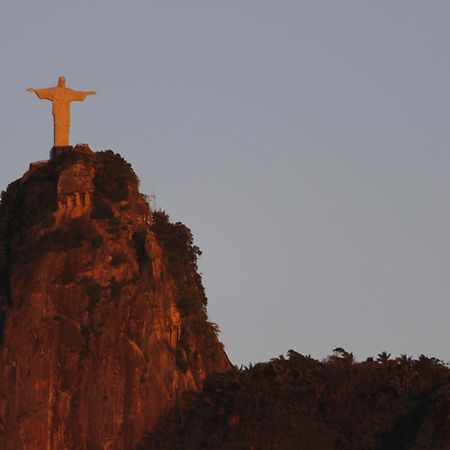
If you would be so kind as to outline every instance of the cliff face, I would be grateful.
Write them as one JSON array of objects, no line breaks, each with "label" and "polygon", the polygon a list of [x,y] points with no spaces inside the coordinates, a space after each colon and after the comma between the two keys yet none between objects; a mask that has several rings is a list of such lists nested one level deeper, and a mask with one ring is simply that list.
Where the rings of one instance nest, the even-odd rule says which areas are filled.
[{"label": "cliff face", "polygon": [[137,179],[130,166],[114,152],[92,153],[88,147],[76,147],[47,162],[35,164],[21,179],[11,184],[3,195],[0,210],[0,293],[2,306],[0,360],[0,449],[90,449],[133,449],[160,416],[186,389],[198,390],[208,373],[227,370],[231,366],[216,335],[215,326],[207,321],[206,300],[196,265],[199,250],[193,245],[190,231],[181,224],[171,224],[164,213],[152,213],[143,196],[138,192]]}]

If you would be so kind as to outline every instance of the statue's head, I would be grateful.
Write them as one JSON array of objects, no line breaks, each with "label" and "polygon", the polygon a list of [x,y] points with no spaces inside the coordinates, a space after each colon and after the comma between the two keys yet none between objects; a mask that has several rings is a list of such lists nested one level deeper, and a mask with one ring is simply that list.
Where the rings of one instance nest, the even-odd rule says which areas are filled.
[{"label": "statue's head", "polygon": [[65,87],[65,81],[66,81],[64,76],[60,76],[58,79],[58,86],[61,87]]}]

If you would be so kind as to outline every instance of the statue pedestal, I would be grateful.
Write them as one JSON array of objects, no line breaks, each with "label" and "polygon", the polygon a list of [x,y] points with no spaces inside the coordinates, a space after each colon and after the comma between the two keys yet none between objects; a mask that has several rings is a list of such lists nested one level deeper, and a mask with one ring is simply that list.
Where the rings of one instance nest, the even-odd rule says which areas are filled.
[{"label": "statue pedestal", "polygon": [[61,147],[53,146],[50,152],[50,159],[54,159],[57,158],[68,151],[74,150],[72,146]]},{"label": "statue pedestal", "polygon": [[50,152],[50,159],[55,159],[66,153],[74,151],[78,153],[83,153],[88,155],[92,155],[93,151],[90,149],[88,144],[78,144],[74,147],[75,146],[63,146],[65,147],[56,146],[52,147],[51,151]]}]

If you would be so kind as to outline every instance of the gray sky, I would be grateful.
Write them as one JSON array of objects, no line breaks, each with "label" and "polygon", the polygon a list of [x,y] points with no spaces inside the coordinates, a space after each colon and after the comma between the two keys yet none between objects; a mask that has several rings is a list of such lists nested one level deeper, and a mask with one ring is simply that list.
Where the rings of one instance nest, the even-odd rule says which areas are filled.
[{"label": "gray sky", "polygon": [[422,353],[450,361],[450,88],[450,2],[442,0],[337,0],[117,1],[38,1],[2,0],[0,7],[0,146],[1,152],[0,185],[3,189],[26,171],[29,162],[46,158],[52,144],[51,106],[24,90],[54,86],[59,75],[66,75],[69,88],[98,91],[98,95],[72,107],[72,143],[87,142],[94,150],[114,149],[132,163],[140,179],[143,193],[156,193],[158,205],[190,227],[204,253],[200,263],[209,300],[209,315],[222,329],[221,337],[232,361],[237,364],[266,360],[292,349],[320,358],[340,346],[362,358],[384,351],[414,355]]}]

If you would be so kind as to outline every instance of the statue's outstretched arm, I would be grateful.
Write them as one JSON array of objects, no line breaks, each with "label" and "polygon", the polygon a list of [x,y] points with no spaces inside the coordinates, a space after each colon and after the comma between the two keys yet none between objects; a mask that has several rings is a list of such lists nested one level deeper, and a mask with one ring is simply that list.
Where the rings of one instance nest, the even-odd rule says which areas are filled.
[{"label": "statue's outstretched arm", "polygon": [[26,91],[29,92],[35,93],[38,97],[40,99],[53,100],[54,96],[53,95],[53,88],[41,89],[27,88]]},{"label": "statue's outstretched arm", "polygon": [[94,91],[78,91],[70,90],[70,101],[83,101],[89,95],[94,95],[97,93]]}]

